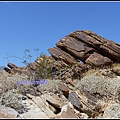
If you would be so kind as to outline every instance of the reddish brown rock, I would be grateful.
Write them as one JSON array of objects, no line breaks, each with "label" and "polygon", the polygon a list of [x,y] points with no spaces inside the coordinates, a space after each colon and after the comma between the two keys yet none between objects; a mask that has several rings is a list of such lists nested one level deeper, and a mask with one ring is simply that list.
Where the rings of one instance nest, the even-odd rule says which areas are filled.
[{"label": "reddish brown rock", "polygon": [[64,83],[60,82],[59,85],[60,90],[61,90],[66,97],[68,97],[69,93],[69,89]]},{"label": "reddish brown rock", "polygon": [[85,96],[89,99],[94,102],[97,102],[97,98],[93,95],[88,92],[88,91],[83,88],[85,87],[80,87],[82,88],[79,88],[80,93]]},{"label": "reddish brown rock", "polygon": [[89,56],[85,62],[86,63],[91,65],[92,66],[96,66],[96,67],[105,65],[109,65],[114,62],[112,61],[107,57],[102,56],[102,55],[95,52]]},{"label": "reddish brown rock", "polygon": [[12,63],[8,63],[7,66],[12,69],[13,68],[17,68],[17,66],[16,65]]},{"label": "reddish brown rock", "polygon": [[[78,79],[81,77],[82,73],[86,72],[89,69],[95,66],[96,67],[107,65],[110,65],[115,62],[120,62],[120,45],[112,41],[106,39],[90,31],[82,30],[81,31],[77,31],[73,32],[61,39],[56,43],[56,47],[52,48],[49,48],[48,51],[51,55],[52,56],[48,56],[42,55],[35,60],[35,62],[31,63],[27,66],[23,68],[24,67],[19,67],[11,63],[8,63],[8,67],[12,68],[11,69],[7,68],[3,68],[6,72],[14,74],[14,73],[25,74],[30,76],[34,74],[35,74],[36,77],[38,73],[41,73],[38,71],[44,71],[44,73],[47,73],[47,70],[52,70],[50,71],[50,75],[49,77],[57,79],[63,79],[65,80],[69,78],[72,79]],[[40,70],[38,66],[42,66],[42,68]],[[47,63],[47,66],[46,66],[42,64]],[[83,63],[80,62],[82,61]],[[45,66],[45,70],[44,68]]]},{"label": "reddish brown rock", "polygon": [[90,68],[90,66],[81,62],[78,62],[78,63],[74,65],[71,69],[72,73],[71,76],[72,74],[72,78],[76,79],[77,78],[81,78],[82,73],[83,73],[89,70]]},{"label": "reddish brown rock", "polygon": [[62,60],[58,60],[53,63],[53,67],[57,69],[62,68],[68,67],[68,65],[64,62]]},{"label": "reddish brown rock", "polygon": [[4,66],[4,70],[10,74],[11,72],[11,70],[9,68],[5,67]]},{"label": "reddish brown rock", "polygon": [[33,70],[36,70],[39,65],[39,64],[35,62],[32,62],[27,66]]},{"label": "reddish brown rock", "polygon": [[83,73],[89,70],[90,69],[91,69],[90,65],[82,63],[83,62],[79,62],[77,63],[70,68],[69,69],[62,77],[63,80],[66,80],[70,78],[73,79],[80,79],[82,75],[82,73]]},{"label": "reddish brown rock", "polygon": [[120,62],[120,45],[112,41],[106,39],[100,36],[99,36],[96,34],[90,31],[80,30],[82,31],[76,31],[72,33],[71,32],[68,36],[76,38],[81,41],[85,43],[90,45],[90,46],[94,48],[98,51],[103,55],[109,58],[115,62]]},{"label": "reddish brown rock", "polygon": [[[24,67],[19,67],[15,65],[12,63],[8,63],[8,67],[11,67],[9,68],[5,67],[4,70],[10,74],[16,74],[17,73],[21,75],[21,74],[26,75],[30,76],[28,77],[32,76],[32,70],[26,66]],[[10,70],[10,68],[11,68],[11,69]]]},{"label": "reddish brown rock", "polygon": [[74,38],[72,37],[67,36],[61,39],[56,44],[56,46],[61,48],[62,49],[66,52],[67,52],[71,55],[75,57],[77,59],[79,59],[83,61],[84,62],[90,55],[92,53],[96,50],[93,49],[95,48],[89,47],[90,46],[78,40],[76,39],[78,38]]},{"label": "reddish brown rock", "polygon": [[57,47],[53,47],[55,48],[50,48],[48,49],[49,53],[57,59],[59,60],[63,60],[66,64],[72,64],[77,63],[77,60],[69,54],[64,51],[61,49]]},{"label": "reddish brown rock", "polygon": [[32,74],[31,70],[30,70],[26,67],[27,68],[23,68],[19,67],[21,68],[17,67],[19,68],[13,68],[11,71],[12,74],[18,73],[20,75],[25,75],[32,76]]}]

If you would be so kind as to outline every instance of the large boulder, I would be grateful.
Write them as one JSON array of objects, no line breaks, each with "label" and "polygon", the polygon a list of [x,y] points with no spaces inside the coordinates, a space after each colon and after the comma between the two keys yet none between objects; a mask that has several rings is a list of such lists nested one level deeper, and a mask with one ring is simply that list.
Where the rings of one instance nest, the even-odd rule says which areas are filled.
[{"label": "large boulder", "polygon": [[112,61],[107,57],[103,56],[102,55],[95,52],[89,56],[85,62],[88,64],[90,64],[92,66],[96,66],[97,67],[102,66],[109,65],[114,62]]},{"label": "large boulder", "polygon": [[92,53],[96,50],[95,49],[91,47],[90,48],[88,44],[87,46],[87,44],[80,41],[75,38],[67,36],[61,39],[56,44],[56,46],[61,48],[62,49],[66,51],[64,52],[67,52],[71,55],[75,57],[77,59],[79,59],[83,61],[84,63],[85,61],[90,55]]},{"label": "large boulder", "polygon": [[69,34],[68,36],[76,38],[81,41],[86,43],[87,44],[88,44],[92,47],[96,49],[98,51],[103,55],[109,58],[115,62],[120,62],[120,45],[110,40],[108,40],[90,31],[84,30],[80,30],[82,31],[76,31]]}]

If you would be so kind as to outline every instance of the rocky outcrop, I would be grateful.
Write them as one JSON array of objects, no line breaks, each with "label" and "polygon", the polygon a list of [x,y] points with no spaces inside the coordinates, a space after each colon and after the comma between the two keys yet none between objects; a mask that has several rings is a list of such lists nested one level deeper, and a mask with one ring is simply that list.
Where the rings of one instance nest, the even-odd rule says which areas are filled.
[{"label": "rocky outcrop", "polygon": [[16,74],[14,73],[22,74],[26,75],[31,76],[32,74],[30,70],[31,69],[25,66],[26,67],[19,67],[13,64],[14,63],[9,63],[6,65],[10,68],[5,67],[4,70],[11,74]]},{"label": "rocky outcrop", "polygon": [[[77,59],[79,59],[84,62],[85,62],[85,61],[90,55],[92,53],[96,50],[95,49],[91,47],[88,47],[90,46],[82,42],[77,40],[77,39],[72,37],[66,36],[65,38],[59,39],[61,40],[57,42],[56,45],[58,47],[69,53],[69,54],[73,56]],[[49,52],[49,49],[48,50]]]},{"label": "rocky outcrop", "polygon": [[73,37],[78,39],[78,40],[90,45],[90,46],[94,48],[103,55],[109,58],[113,61],[116,62],[120,62],[120,45],[110,40],[108,40],[90,31],[80,30],[82,31],[76,31],[68,35],[69,36]]},{"label": "rocky outcrop", "polygon": [[57,47],[53,47],[55,48],[49,48],[48,50],[51,54],[52,56],[59,60],[60,59],[69,65],[70,64],[75,63],[78,61],[74,59],[76,58],[73,57],[69,54],[65,52],[59,48]]},{"label": "rocky outcrop", "polygon": [[109,65],[113,62],[107,57],[105,57],[98,53],[95,52],[89,56],[85,62],[86,63],[91,65],[92,66],[96,66],[97,67],[107,65]]},{"label": "rocky outcrop", "polygon": [[[120,45],[112,41],[106,39],[90,31],[86,31],[80,30],[82,31],[77,31],[73,32],[61,39],[56,43],[56,47],[52,48],[49,48],[48,50],[51,55],[58,59],[60,59],[69,64],[70,62],[70,60],[74,63],[72,60],[73,58],[71,57],[73,57],[77,60],[81,60],[82,62],[86,64],[90,64],[92,66],[96,66],[96,67],[104,65],[109,65],[114,62],[120,62]],[[69,63],[68,61],[69,59]]]},{"label": "rocky outcrop", "polygon": [[[31,62],[28,66],[24,67],[19,67],[13,64],[9,63],[8,62],[8,67],[11,67],[9,68],[5,67],[4,70],[9,73],[12,74],[17,73],[21,74],[25,74],[29,76],[36,76],[36,75],[41,73],[42,74],[38,77],[49,77],[57,79],[61,79],[65,80],[69,78],[73,79],[80,78],[81,74],[92,68],[101,67],[108,65],[110,65],[113,63],[120,62],[120,45],[110,40],[108,40],[90,31],[84,30],[80,30],[82,31],[76,31],[71,33],[63,38],[62,38],[57,42],[55,47],[51,48],[48,48],[48,52],[52,55],[50,56],[44,56],[44,55],[39,57],[33,62]],[[46,74],[49,73],[49,75]]]},{"label": "rocky outcrop", "polygon": [[[56,44],[56,46],[62,49],[71,55],[75,57],[75,58],[80,60],[84,62],[89,64],[88,60],[89,61],[91,58],[91,62],[93,58],[89,56],[94,56],[95,52],[97,54],[96,57],[96,59],[101,59],[99,60],[103,63],[102,64],[110,63],[109,64],[113,62],[120,62],[120,45],[112,41],[106,39],[90,31],[86,31],[80,30],[82,31],[77,31],[73,32],[61,39]],[[97,64],[93,62],[92,64],[95,66],[100,66],[99,62],[96,62],[99,64]],[[106,57],[106,60],[104,60],[104,57]]]},{"label": "rocky outcrop", "polygon": [[[50,119],[55,118],[75,118],[79,119],[83,118],[119,118],[119,113],[120,105],[119,107],[120,99],[120,77],[119,73],[120,69],[120,64],[114,64],[114,66],[115,67],[107,69],[108,68],[93,70],[91,74],[90,71],[86,72],[86,75],[79,80],[78,79],[74,79],[68,78],[67,81],[54,79],[55,80],[47,80],[47,84],[41,84],[37,86],[31,85],[24,85],[24,88],[20,83],[18,87],[12,88],[8,88],[7,92],[3,92],[1,96],[0,97],[0,104],[3,105],[9,110],[7,107],[12,107],[15,111],[16,109],[15,116],[9,116],[5,111],[1,113],[0,114],[1,116],[7,118],[7,117],[22,118],[46,118]],[[17,80],[15,79],[21,80],[19,79],[24,80],[21,78],[17,78],[17,76],[11,77],[13,78],[9,77],[6,79],[4,75],[1,79],[1,83],[4,82],[0,86],[1,89],[5,89],[4,85],[6,85],[6,80],[7,82],[7,88],[10,83],[12,83],[12,85],[16,86],[17,82],[11,82]],[[79,61],[80,66],[82,66],[82,68],[85,68],[84,64],[81,65]],[[75,67],[79,72],[79,67]],[[5,113],[6,117],[2,115]],[[8,75],[10,74],[5,74]],[[12,81],[9,80],[11,79]]]},{"label": "rocky outcrop", "polygon": [[[15,80],[9,76],[9,81],[5,76],[1,77],[0,92],[0,104],[6,107],[10,107],[17,111],[13,114],[8,114],[5,110],[3,113],[0,108],[0,115],[4,118],[10,117],[11,118],[57,118],[75,118],[79,119],[84,118],[120,118],[120,112],[116,112],[120,110],[119,102],[120,103],[120,50],[120,45],[112,41],[106,39],[90,31],[84,31],[82,30],[73,32],[61,39],[57,42],[55,47],[47,49],[52,56],[48,56],[42,55],[33,62],[23,67],[19,67],[9,62],[7,66],[3,69],[10,74],[14,74],[17,73],[25,77],[20,77],[19,79],[15,75]],[[18,79],[22,80],[27,78],[31,78],[35,80],[36,76],[43,79],[47,79],[47,84],[28,85],[25,86],[20,84],[18,86]],[[99,68],[96,73],[94,68]],[[110,67],[102,67],[108,65]],[[82,76],[86,71],[86,75]],[[118,64],[112,64],[116,62]],[[26,77],[23,75],[27,75]],[[90,71],[94,70],[93,72]]]}]

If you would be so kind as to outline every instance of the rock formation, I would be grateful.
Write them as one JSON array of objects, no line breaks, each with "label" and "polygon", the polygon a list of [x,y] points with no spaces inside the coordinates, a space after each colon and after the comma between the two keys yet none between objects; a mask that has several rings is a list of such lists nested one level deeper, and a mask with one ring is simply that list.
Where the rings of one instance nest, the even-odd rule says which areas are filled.
[{"label": "rock formation", "polygon": [[[60,79],[64,79],[71,78],[71,79],[80,78],[81,74],[90,69],[96,67],[102,67],[107,65],[111,65],[113,63],[120,62],[120,45],[110,40],[108,40],[90,31],[84,30],[80,30],[82,31],[77,31],[73,32],[61,39],[57,42],[55,47],[51,48],[48,48],[48,50],[51,55],[50,57],[48,56],[46,56],[47,65],[48,64],[52,63],[51,65],[45,66],[47,70],[51,70],[50,75],[54,78],[58,77],[58,74],[59,74],[60,78]],[[10,69],[6,67],[3,69],[7,72],[11,74],[17,73],[21,74],[25,74],[29,76],[33,76],[33,71],[35,74],[39,72],[38,66],[42,65],[41,62],[44,63],[45,63],[44,59],[40,56],[34,61],[36,62],[31,62],[28,66],[24,67],[19,67],[11,63],[8,63],[8,67],[10,67]],[[59,71],[60,73],[57,73]]]},{"label": "rock formation", "polygon": [[[61,39],[57,42],[55,47],[47,49],[52,56],[45,56],[43,55],[37,58],[35,61],[24,67],[19,67],[11,63],[8,63],[8,67],[3,68],[8,73],[13,75],[17,73],[26,78],[24,75],[28,76],[28,78],[33,77],[39,75],[39,77],[47,78],[48,84],[24,86],[20,85],[16,87],[16,83],[9,80],[13,80],[13,78],[4,78],[7,76],[2,76],[2,73],[0,73],[2,77],[1,76],[0,92],[1,96],[0,103],[5,106],[5,109],[9,109],[6,107],[12,107],[18,112],[14,112],[14,115],[2,110],[2,106],[0,106],[0,116],[4,117],[21,118],[55,118],[55,119],[60,118],[106,118],[120,118],[120,83],[120,45],[112,41],[106,39],[90,31],[80,30],[82,31],[77,31],[73,32]],[[100,68],[96,71],[89,73],[89,72],[95,69],[91,68]],[[81,75],[86,72],[86,75],[83,76]],[[10,81],[11,85],[5,81]],[[116,62],[118,64],[112,64]],[[8,90],[8,84],[10,87]],[[16,93],[22,93],[20,94],[14,94]],[[21,101],[17,100],[21,98]],[[23,103],[27,103],[24,106]],[[5,86],[4,89],[1,87]],[[109,67],[105,67],[108,65]]]},{"label": "rock formation", "polygon": [[[120,45],[112,41],[106,39],[90,31],[86,31],[80,30],[82,31],[77,31],[73,32],[61,39],[56,44],[56,46],[63,50],[65,52],[72,56],[77,60],[81,60],[83,63],[88,64],[95,66],[99,66],[103,65],[110,64],[113,62],[120,62]],[[48,50],[55,58],[56,56],[56,54],[54,54],[54,51],[50,51],[51,49],[50,47]],[[62,55],[61,56],[62,58]]]}]

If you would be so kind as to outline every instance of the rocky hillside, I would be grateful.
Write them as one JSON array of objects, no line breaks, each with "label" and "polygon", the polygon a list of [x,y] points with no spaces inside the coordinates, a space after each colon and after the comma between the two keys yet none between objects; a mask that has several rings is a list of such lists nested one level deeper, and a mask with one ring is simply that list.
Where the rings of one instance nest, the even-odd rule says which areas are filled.
[{"label": "rocky hillside", "polygon": [[[59,71],[61,68],[61,74],[60,72],[61,79],[65,79],[70,78],[72,79],[79,78],[81,73],[85,72],[90,69],[92,68],[103,67],[109,65],[109,66],[113,63],[120,63],[120,45],[112,41],[106,39],[90,31],[80,30],[82,31],[77,31],[73,32],[61,39],[57,42],[55,47],[51,48],[48,49],[48,50],[51,55],[50,57],[46,56],[46,61],[49,66],[48,65],[44,66],[47,67],[51,69],[51,71],[50,71],[54,78],[55,78],[56,74],[55,71]],[[23,73],[28,75],[31,76],[31,72],[32,73],[36,71],[36,73],[40,71],[38,70],[37,69],[43,61],[45,64],[44,56],[40,56],[35,60],[36,61],[31,63],[26,67],[19,67],[11,63],[7,63],[9,68],[4,67],[6,68],[4,69],[8,72],[13,74],[17,72],[18,73],[22,74]]]},{"label": "rocky hillside", "polygon": [[[21,67],[17,66],[12,63],[8,63],[8,67],[5,67],[3,71],[0,72],[0,117],[3,118],[120,118],[120,55],[120,45],[110,40],[108,40],[90,31],[81,30],[73,32],[61,39],[57,42],[55,47],[47,49],[51,55],[51,56],[40,55],[36,60],[25,67]],[[39,81],[42,80],[42,83]]]}]

